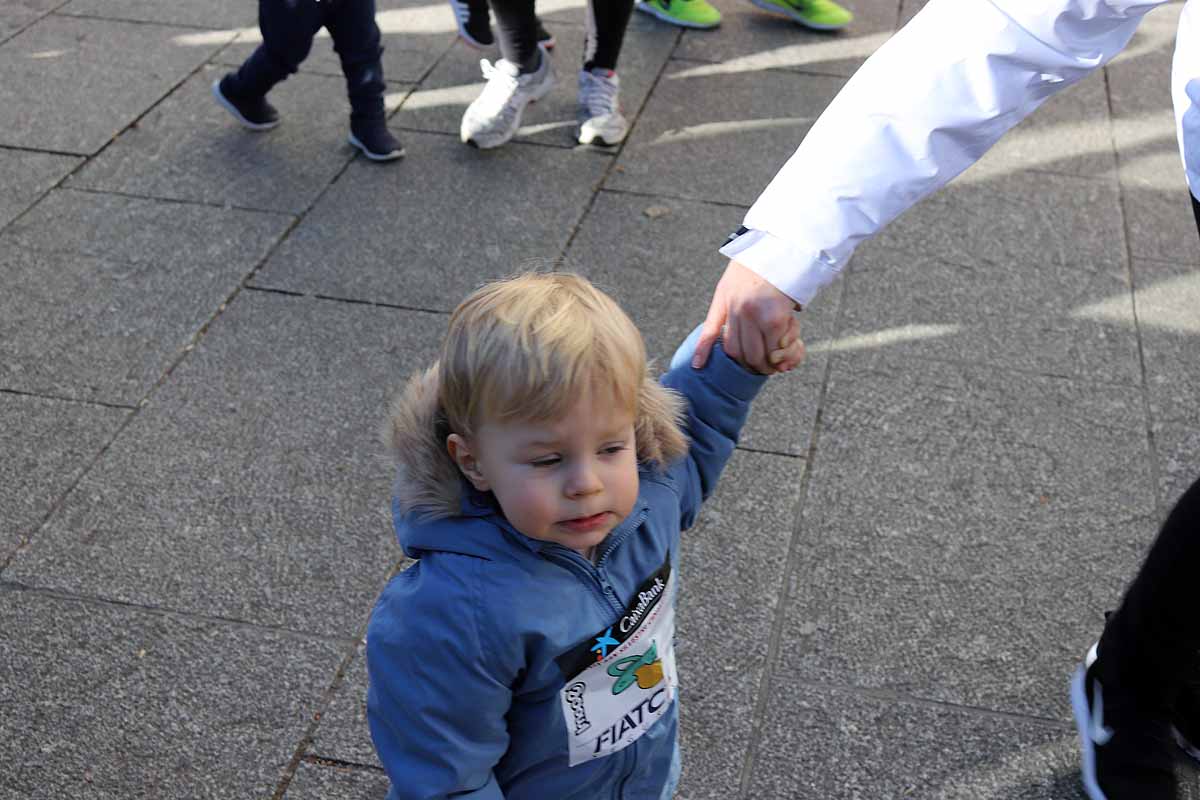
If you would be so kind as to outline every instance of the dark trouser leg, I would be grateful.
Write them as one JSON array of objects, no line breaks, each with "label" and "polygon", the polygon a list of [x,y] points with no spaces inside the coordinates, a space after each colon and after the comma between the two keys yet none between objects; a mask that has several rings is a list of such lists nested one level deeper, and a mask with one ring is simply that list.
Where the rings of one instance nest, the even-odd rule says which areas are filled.
[{"label": "dark trouser leg", "polygon": [[280,0],[259,0],[259,25],[263,40],[261,44],[234,75],[232,90],[243,97],[262,97],[275,85],[295,72],[311,50],[313,38],[322,26],[328,0],[295,0],[291,3]]},{"label": "dark trouser leg", "polygon": [[587,19],[588,23],[584,62],[584,69],[589,70],[595,67],[611,70],[615,70],[627,25],[634,6],[634,0],[589,0]]},{"label": "dark trouser leg", "polygon": [[375,0],[332,0],[333,9],[326,24],[341,62],[352,112],[352,119],[384,118],[384,97],[385,86],[381,61],[381,34],[375,19]]},{"label": "dark trouser leg", "polygon": [[1200,662],[1200,618],[1196,615],[1200,595],[1200,483],[1198,479],[1181,497],[1164,524],[1146,559],[1118,608],[1108,619],[1100,643],[1102,674],[1129,695],[1146,711],[1169,713],[1181,689],[1193,681]]},{"label": "dark trouser leg", "polygon": [[517,65],[520,72],[525,74],[535,72],[540,64],[540,56],[537,44],[537,19],[535,11],[534,0],[492,0],[492,10],[497,23],[499,43],[502,56],[506,60]]}]

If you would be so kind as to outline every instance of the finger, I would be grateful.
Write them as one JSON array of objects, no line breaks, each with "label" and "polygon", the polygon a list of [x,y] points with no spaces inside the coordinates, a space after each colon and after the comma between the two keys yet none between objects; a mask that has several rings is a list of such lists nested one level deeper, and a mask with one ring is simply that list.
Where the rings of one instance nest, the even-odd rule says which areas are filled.
[{"label": "finger", "polygon": [[723,331],[723,349],[728,356],[738,361],[742,361],[742,344],[739,326],[739,321],[736,317],[727,321]]},{"label": "finger", "polygon": [[701,368],[707,363],[712,347],[719,335],[726,316],[723,307],[718,305],[718,301],[715,297],[704,322],[701,334],[697,341],[692,360],[692,366],[697,369]]},{"label": "finger", "polygon": [[788,354],[782,362],[778,365],[778,369],[784,372],[789,371],[799,365],[803,360],[806,354],[806,348],[802,341],[797,340],[789,350]]},{"label": "finger", "polygon": [[758,326],[744,316],[736,320],[739,341],[741,349],[741,361],[753,369],[764,374],[771,374],[776,370],[768,363],[767,356],[770,347],[769,340],[765,340],[762,332]]}]

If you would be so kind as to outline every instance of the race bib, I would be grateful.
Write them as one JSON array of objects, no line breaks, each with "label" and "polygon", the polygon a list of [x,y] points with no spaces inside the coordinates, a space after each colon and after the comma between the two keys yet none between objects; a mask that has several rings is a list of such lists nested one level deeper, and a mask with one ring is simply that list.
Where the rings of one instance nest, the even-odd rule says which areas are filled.
[{"label": "race bib", "polygon": [[611,754],[633,743],[657,720],[667,712],[675,697],[677,680],[674,652],[674,583],[669,554],[662,566],[644,582],[618,622],[559,657],[557,661],[568,677],[560,696],[568,737],[570,766]]}]

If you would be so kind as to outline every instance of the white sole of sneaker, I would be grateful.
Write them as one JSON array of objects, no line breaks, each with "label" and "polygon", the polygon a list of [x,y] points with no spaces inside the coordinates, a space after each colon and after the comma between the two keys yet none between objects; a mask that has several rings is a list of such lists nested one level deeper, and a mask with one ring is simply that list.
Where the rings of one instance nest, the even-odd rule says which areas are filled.
[{"label": "white sole of sneaker", "polygon": [[1186,739],[1176,728],[1172,727],[1171,731],[1176,743],[1185,754],[1194,761],[1200,763],[1200,749]]},{"label": "white sole of sneaker", "polygon": [[577,140],[580,145],[606,147],[615,147],[623,141],[627,134],[627,127],[608,129],[590,126],[585,123],[579,130]]},{"label": "white sole of sneaker", "polygon": [[403,148],[384,154],[375,153],[371,151],[352,133],[348,137],[349,144],[360,150],[367,159],[378,162],[385,162],[399,159],[405,156],[405,152]]},{"label": "white sole of sneaker", "polygon": [[763,10],[779,15],[784,16],[805,27],[815,30],[830,31],[843,29],[850,23],[848,22],[842,25],[826,25],[815,23],[808,21],[798,14],[789,10],[767,2],[763,0],[750,0],[751,4]]},{"label": "white sole of sneaker", "polygon": [[217,102],[229,112],[239,124],[248,129],[254,131],[264,131],[272,129],[276,127],[280,124],[281,120],[277,120],[269,123],[255,123],[244,117],[232,103],[224,96],[219,87],[220,81],[219,79],[212,84],[212,93]]},{"label": "white sole of sneaker", "polygon": [[1070,697],[1080,742],[1081,764],[1081,778],[1085,792],[1091,800],[1108,800],[1098,784],[1095,768],[1095,750],[1091,736],[1092,720],[1087,702],[1085,684],[1086,668],[1081,665],[1072,677],[1070,688]]},{"label": "white sole of sneaker", "polygon": [[649,14],[660,20],[676,26],[701,30],[709,30],[714,29],[719,26],[720,22],[706,25],[680,20],[665,14],[652,4],[645,2],[639,2],[634,6],[638,10]]}]

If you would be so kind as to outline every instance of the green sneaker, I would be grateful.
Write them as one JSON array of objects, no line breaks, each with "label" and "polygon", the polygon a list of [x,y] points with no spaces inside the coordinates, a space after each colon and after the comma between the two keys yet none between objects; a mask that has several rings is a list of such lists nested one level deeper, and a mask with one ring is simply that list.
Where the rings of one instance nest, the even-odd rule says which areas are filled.
[{"label": "green sneaker", "polygon": [[652,15],[668,23],[684,27],[699,29],[709,29],[717,27],[721,20],[721,13],[706,0],[639,0],[634,8]]},{"label": "green sneaker", "polygon": [[831,0],[749,0],[752,4],[764,10],[783,15],[804,26],[819,30],[835,30],[843,28],[853,20],[853,13]]}]

